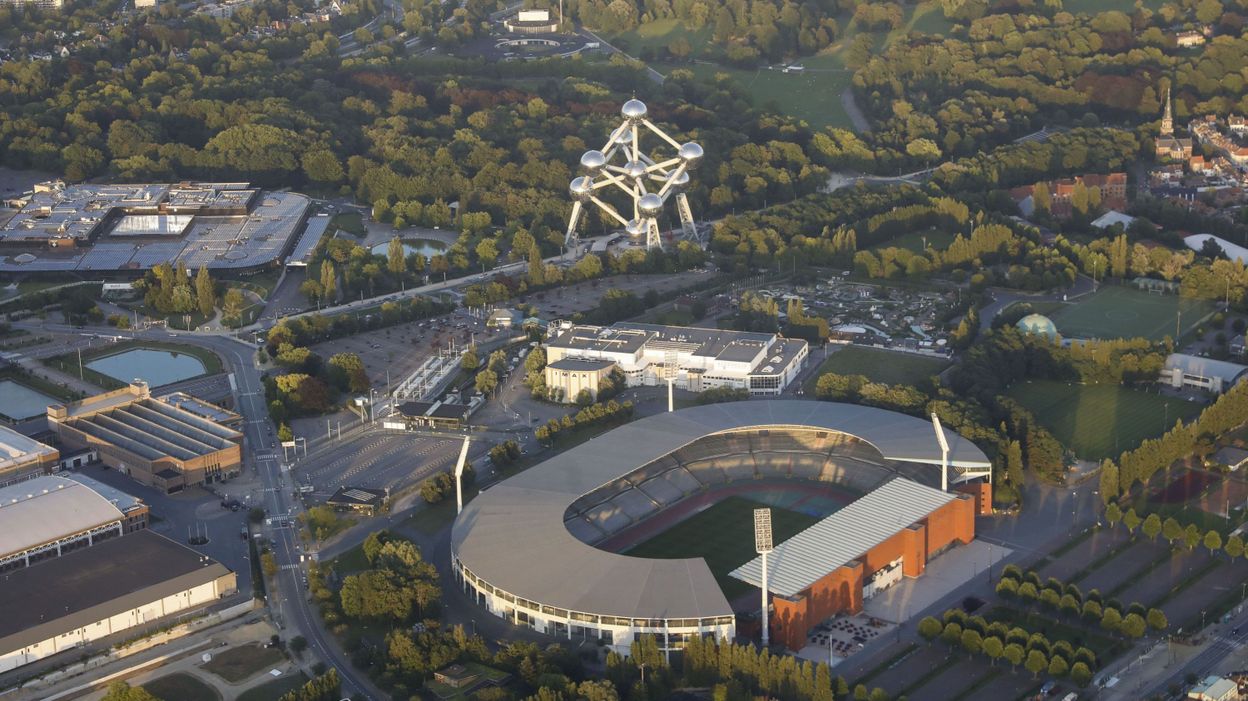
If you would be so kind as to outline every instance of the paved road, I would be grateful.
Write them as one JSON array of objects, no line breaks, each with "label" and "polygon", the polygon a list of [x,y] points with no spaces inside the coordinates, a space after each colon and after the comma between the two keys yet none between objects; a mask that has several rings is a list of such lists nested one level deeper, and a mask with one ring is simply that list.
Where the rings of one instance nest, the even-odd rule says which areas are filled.
[{"label": "paved road", "polygon": [[1096,290],[1097,286],[1093,280],[1083,275],[1078,275],[1076,281],[1072,286],[1061,291],[1045,294],[1028,294],[1020,291],[1001,288],[992,288],[993,301],[980,309],[981,332],[990,329],[994,318],[1005,309],[1016,302],[1059,301],[1071,300],[1090,293]]}]

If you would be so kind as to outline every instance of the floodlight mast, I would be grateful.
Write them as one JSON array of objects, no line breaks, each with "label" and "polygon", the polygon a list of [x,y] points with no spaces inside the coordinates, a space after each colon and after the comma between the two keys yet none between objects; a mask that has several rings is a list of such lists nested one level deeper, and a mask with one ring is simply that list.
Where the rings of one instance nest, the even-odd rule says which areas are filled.
[{"label": "floodlight mast", "polygon": [[948,492],[949,448],[948,442],[941,423],[936,413],[932,412],[931,416],[938,443],[941,449],[942,485],[942,491]]},{"label": "floodlight mast", "polygon": [[470,438],[465,436],[459,456],[454,471],[454,475],[456,482],[457,514],[462,513],[463,505],[462,477],[466,464],[466,460],[470,442]]},{"label": "floodlight mast", "polygon": [[761,565],[762,631],[761,636],[763,649],[769,648],[769,619],[768,576],[768,555],[773,549],[773,544],[771,512],[769,508],[754,509],[754,530],[756,551],[761,557]]},{"label": "floodlight mast", "polygon": [[[602,149],[586,151],[579,161],[584,174],[573,179],[569,186],[573,206],[565,236],[565,247],[577,251],[579,244],[578,227],[589,202],[620,224],[631,238],[639,239],[644,235],[647,249],[663,248],[657,218],[668,200],[675,198],[683,237],[702,244],[684,190],[690,180],[688,171],[697,165],[704,153],[700,145],[693,142],[680,144],[647,119],[648,108],[641,100],[631,99],[620,109],[624,121],[614,129]],[[675,156],[657,160],[641,150],[642,128],[658,137],[677,152]],[[632,202],[632,217],[628,218],[598,196],[599,190],[617,188],[625,193]]]}]

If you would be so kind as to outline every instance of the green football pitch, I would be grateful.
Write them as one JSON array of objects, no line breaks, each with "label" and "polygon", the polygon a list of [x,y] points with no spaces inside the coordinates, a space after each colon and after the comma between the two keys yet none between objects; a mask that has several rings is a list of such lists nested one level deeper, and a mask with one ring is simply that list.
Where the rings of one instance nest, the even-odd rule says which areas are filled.
[{"label": "green football pitch", "polygon": [[1006,393],[1033,413],[1038,421],[1079,458],[1096,460],[1117,456],[1122,452],[1136,447],[1145,439],[1161,435],[1179,419],[1189,420],[1203,409],[1203,405],[1140,390],[1109,384],[1082,385],[1050,380],[1035,380],[1015,383]]},{"label": "green football pitch", "polygon": [[945,359],[895,351],[850,345],[829,354],[816,373],[809,380],[805,388],[807,392],[814,393],[819,376],[829,373],[848,375],[863,375],[873,382],[892,384],[912,385],[933,375],[937,375],[950,364]]},{"label": "green football pitch", "polygon": [[[729,576],[731,571],[755,557],[753,529],[753,510],[767,505],[733,495],[629,550],[625,554],[632,556],[659,559],[704,558],[727,597],[731,600],[749,591],[750,586]],[[820,520],[816,517],[771,505],[774,543],[780,543]]]},{"label": "green football pitch", "polygon": [[1174,337],[1177,325],[1185,335],[1215,309],[1211,301],[1181,297],[1173,294],[1158,295],[1127,287],[1107,286],[1052,315],[1052,319],[1061,335],[1067,338],[1130,338],[1141,337],[1157,341],[1167,336]]}]

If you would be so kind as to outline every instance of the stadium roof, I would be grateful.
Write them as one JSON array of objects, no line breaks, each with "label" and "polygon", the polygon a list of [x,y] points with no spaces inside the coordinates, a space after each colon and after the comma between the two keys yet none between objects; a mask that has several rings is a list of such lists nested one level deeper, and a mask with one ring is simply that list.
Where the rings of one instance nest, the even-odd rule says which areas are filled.
[{"label": "stadium roof", "polygon": [[[778,545],[769,556],[769,591],[787,597],[795,597],[827,574],[861,557],[871,549],[955,498],[951,494],[902,478],[896,478]],[[756,586],[761,586],[761,555],[731,572],[731,576]]]},{"label": "stadium roof", "polygon": [[[931,423],[916,418],[871,407],[817,401],[773,400],[715,404],[647,417],[604,434],[489,488],[469,503],[453,525],[452,548],[459,561],[477,577],[512,594],[547,605],[586,613],[643,618],[699,618],[732,614],[732,610],[703,559],[647,559],[608,553],[576,539],[563,522],[569,506],[582,496],[688,444],[715,433],[762,428],[793,427],[844,432],[872,444],[886,459],[939,465],[941,458]],[[953,466],[982,467],[991,463],[973,443],[948,431]]]},{"label": "stadium roof", "polygon": [[123,518],[122,512],[110,501],[84,484],[76,481],[54,476],[42,476],[0,488],[0,557],[19,552]]},{"label": "stadium roof", "polygon": [[141,530],[120,538],[116,538],[5,574],[0,580],[0,651],[19,649],[116,615],[124,613],[231,574],[225,566],[187,547],[147,530]]}]

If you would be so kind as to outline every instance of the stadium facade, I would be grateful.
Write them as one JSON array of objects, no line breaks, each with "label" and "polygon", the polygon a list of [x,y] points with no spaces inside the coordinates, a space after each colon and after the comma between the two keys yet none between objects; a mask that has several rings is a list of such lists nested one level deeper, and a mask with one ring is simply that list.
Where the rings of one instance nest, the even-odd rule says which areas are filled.
[{"label": "stadium facade", "polygon": [[629,387],[658,385],[671,378],[676,388],[695,392],[722,387],[745,389],[757,396],[778,395],[794,380],[805,364],[809,349],[806,340],[786,339],[775,334],[621,322],[610,327],[564,324],[551,329],[547,344],[546,385],[566,402],[573,402],[583,389],[596,398],[601,382],[618,368]]},{"label": "stadium facade", "polygon": [[[832,483],[876,499],[893,508],[885,533],[877,528],[855,541],[858,552],[829,560],[807,589],[850,564],[846,558],[864,556],[856,568],[865,582],[900,558],[903,574],[921,573],[928,556],[955,542],[973,539],[973,512],[987,489],[972,484],[975,495],[945,493],[922,484],[939,484],[942,456],[930,423],[905,415],[864,406],[812,401],[768,400],[707,405],[644,418],[598,437],[485,490],[463,509],[452,532],[452,567],[458,582],[474,601],[497,616],[554,636],[598,640],[624,654],[637,636],[653,633],[664,650],[679,649],[690,636],[736,637],[736,615],[704,559],[644,559],[611,553],[595,546],[691,496],[733,482],[777,478]],[[954,484],[974,480],[990,471],[990,462],[975,445],[955,434],[947,434]],[[801,620],[790,610],[780,624],[786,643],[797,640],[796,631],[823,611],[809,607]],[[848,505],[849,523],[880,521]],[[925,497],[919,505],[894,503],[914,493]],[[861,594],[845,598],[845,611],[861,600]],[[882,544],[901,544],[896,556]]]}]

